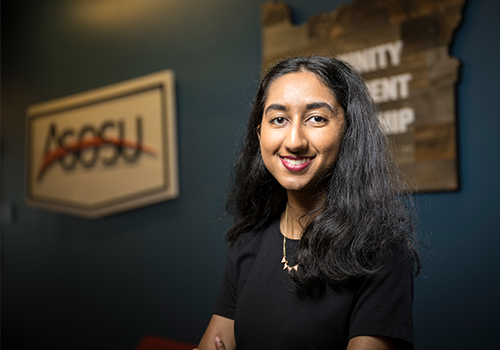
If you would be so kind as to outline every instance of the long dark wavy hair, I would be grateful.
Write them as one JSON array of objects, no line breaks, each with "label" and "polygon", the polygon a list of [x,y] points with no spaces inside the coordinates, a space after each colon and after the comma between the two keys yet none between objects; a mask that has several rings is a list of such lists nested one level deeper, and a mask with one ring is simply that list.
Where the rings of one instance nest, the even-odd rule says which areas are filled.
[{"label": "long dark wavy hair", "polygon": [[306,71],[314,73],[319,80],[329,88],[344,112],[346,127],[339,154],[335,165],[323,180],[322,194],[325,198],[320,208],[315,209],[314,219],[305,226],[300,243],[298,259],[302,266],[292,277],[298,291],[307,293],[319,286],[344,282],[350,279],[374,273],[380,267],[373,264],[374,259],[392,246],[402,247],[414,258],[416,274],[421,266],[417,248],[415,211],[412,197],[408,194],[403,176],[388,150],[387,140],[380,127],[377,109],[361,76],[347,63],[331,57],[312,56],[308,57],[292,57],[279,62],[270,68],[261,79],[252,106],[241,151],[234,163],[230,189],[226,206],[228,213],[234,217],[235,223],[226,234],[230,246],[244,234],[257,233],[282,214],[287,202],[286,192],[266,168],[261,157],[257,130],[262,121],[263,111],[270,86],[276,79],[289,73]]}]

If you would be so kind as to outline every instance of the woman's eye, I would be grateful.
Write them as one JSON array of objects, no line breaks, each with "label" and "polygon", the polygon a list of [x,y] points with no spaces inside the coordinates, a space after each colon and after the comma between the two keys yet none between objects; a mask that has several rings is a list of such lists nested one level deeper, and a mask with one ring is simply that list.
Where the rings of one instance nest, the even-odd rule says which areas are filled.
[{"label": "woman's eye", "polygon": [[314,123],[322,123],[326,121],[326,118],[319,116],[312,116],[309,120]]},{"label": "woman's eye", "polygon": [[272,120],[272,123],[279,125],[281,125],[285,123],[286,119],[283,117],[277,117]]}]

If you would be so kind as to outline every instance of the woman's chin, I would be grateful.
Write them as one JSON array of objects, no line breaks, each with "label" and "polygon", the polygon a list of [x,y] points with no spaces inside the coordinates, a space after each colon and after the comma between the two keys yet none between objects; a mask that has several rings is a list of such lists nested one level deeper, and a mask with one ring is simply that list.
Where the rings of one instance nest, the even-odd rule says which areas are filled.
[{"label": "woman's chin", "polygon": [[306,194],[315,192],[316,186],[316,182],[305,182],[299,181],[295,182],[291,181],[282,181],[284,182],[280,182],[281,186],[288,192],[292,192],[297,193],[297,194],[302,193]]}]

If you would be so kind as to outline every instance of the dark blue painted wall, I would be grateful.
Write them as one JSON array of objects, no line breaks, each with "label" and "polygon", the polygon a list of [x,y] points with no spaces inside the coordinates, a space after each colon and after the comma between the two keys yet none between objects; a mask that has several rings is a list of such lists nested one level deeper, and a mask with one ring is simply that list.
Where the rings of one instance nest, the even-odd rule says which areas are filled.
[{"label": "dark blue painted wall", "polygon": [[[90,0],[2,1],[2,51],[1,188],[2,202],[11,203],[18,209],[15,223],[3,223],[1,232],[2,300],[2,342],[6,349],[36,348],[67,349],[132,349],[144,334],[154,334],[196,343],[208,321],[222,271],[225,250],[223,236],[227,223],[221,219],[223,196],[231,162],[249,107],[260,63],[260,0],[142,1],[163,6],[140,19],[98,28],[78,21],[74,9]],[[451,52],[463,62],[462,77],[457,87],[461,188],[458,192],[421,195],[418,199],[432,250],[426,259],[426,267],[417,282],[415,301],[416,344],[419,349],[495,349],[499,343],[494,338],[500,310],[497,252],[500,242],[496,220],[500,215],[500,163],[498,153],[500,149],[500,114],[498,110],[500,3],[495,0],[470,0],[465,9],[463,22],[456,34]],[[42,211],[24,206],[23,199],[25,109],[28,105],[64,96],[161,70],[168,68],[175,69],[177,82],[181,195],[178,199],[94,221]],[[332,10],[343,1],[337,0],[290,1],[294,20],[301,23],[312,14]],[[113,13],[122,13],[125,1]]]}]

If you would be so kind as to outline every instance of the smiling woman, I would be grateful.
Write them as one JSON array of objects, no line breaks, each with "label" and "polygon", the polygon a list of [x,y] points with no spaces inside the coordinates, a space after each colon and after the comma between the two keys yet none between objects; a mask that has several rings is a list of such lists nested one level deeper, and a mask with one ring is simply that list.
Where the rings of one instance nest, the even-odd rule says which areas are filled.
[{"label": "smiling woman", "polygon": [[199,349],[358,349],[413,349],[412,319],[413,278],[419,267],[412,198],[405,193],[405,184],[386,147],[386,141],[380,127],[375,106],[361,77],[350,66],[334,58],[314,56],[290,58],[276,64],[264,75],[258,88],[249,119],[242,151],[236,161],[227,208],[236,221],[227,234],[230,247],[223,278],[211,321],[199,345]]},{"label": "smiling woman", "polygon": [[333,168],[337,157],[344,132],[344,112],[338,105],[330,89],[318,80],[314,73],[308,72],[297,72],[288,74],[277,79],[270,87],[259,132],[260,147],[263,161],[268,170],[284,189],[290,191],[295,195],[300,192],[302,197],[313,198],[315,193],[322,189],[316,183],[322,178]]}]

